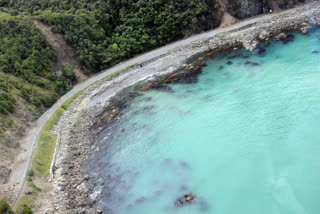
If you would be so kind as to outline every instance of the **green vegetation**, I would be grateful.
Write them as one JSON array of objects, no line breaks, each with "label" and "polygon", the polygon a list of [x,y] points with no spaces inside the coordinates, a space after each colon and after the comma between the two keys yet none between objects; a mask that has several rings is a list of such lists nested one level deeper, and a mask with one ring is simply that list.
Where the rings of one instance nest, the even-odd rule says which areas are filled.
[{"label": "green vegetation", "polygon": [[[10,19],[12,20],[8,20],[0,21],[0,114],[7,114],[15,110],[17,97],[21,97],[26,101],[34,105],[42,105],[47,107],[53,104],[56,99],[56,95],[52,89],[55,86],[45,78],[46,73],[50,70],[49,60],[54,58],[54,53],[47,44],[45,38],[38,30],[28,23],[23,21]],[[44,90],[39,90],[40,87]]]},{"label": "green vegetation", "polygon": [[[10,14],[3,12],[0,11],[0,21],[12,19],[13,18]],[[1,5],[1,0],[0,1],[0,7]]]},{"label": "green vegetation", "polygon": [[64,109],[60,108],[55,112],[51,118],[46,124],[40,135],[37,148],[36,149],[33,158],[33,164],[32,169],[35,171],[36,175],[47,176],[49,175],[50,166],[54,151],[56,143],[57,136],[51,133],[52,128],[54,125],[59,119],[63,113]]},{"label": "green vegetation", "polygon": [[17,214],[33,214],[31,207],[33,206],[33,199],[31,197],[26,196],[19,198],[16,205],[15,208]]},{"label": "green vegetation", "polygon": [[32,209],[28,206],[26,205],[22,205],[24,206],[21,206],[17,213],[18,214],[33,214]]},{"label": "green vegetation", "polygon": [[[19,109],[23,112],[29,112],[35,116],[39,115],[47,108],[53,105],[58,97],[71,89],[76,77],[71,71],[72,67],[69,65],[61,67],[61,71],[62,75],[59,76],[51,71],[52,64],[56,59],[55,54],[53,50],[39,30],[31,23],[25,20],[15,17],[0,11],[0,143],[7,143],[5,131],[10,129],[13,130],[18,127],[11,118],[9,114],[14,113]],[[12,141],[10,147],[17,147]]]},{"label": "green vegetation", "polygon": [[179,0],[175,1],[163,0],[111,0],[107,1],[73,0],[64,1],[56,0],[16,0],[10,5],[18,10],[27,12],[38,17],[42,21],[52,26],[55,31],[63,34],[68,43],[72,45],[79,57],[82,64],[88,68],[98,71],[106,68],[146,51],[160,46],[191,34],[210,29],[219,25],[222,15],[219,11],[219,5],[216,0]]},{"label": "green vegetation", "polygon": [[14,213],[19,214],[33,214],[33,213],[30,207],[26,205],[21,205],[17,211],[18,212],[13,212],[12,208],[11,208],[6,199],[1,199],[0,202],[0,214],[16,214]]},{"label": "green vegetation", "polygon": [[8,201],[4,199],[1,199],[0,202],[0,214],[13,214],[13,213],[12,209],[8,203]]},{"label": "green vegetation", "polygon": [[31,177],[33,177],[35,173],[34,172],[32,169],[28,171],[27,175]]}]

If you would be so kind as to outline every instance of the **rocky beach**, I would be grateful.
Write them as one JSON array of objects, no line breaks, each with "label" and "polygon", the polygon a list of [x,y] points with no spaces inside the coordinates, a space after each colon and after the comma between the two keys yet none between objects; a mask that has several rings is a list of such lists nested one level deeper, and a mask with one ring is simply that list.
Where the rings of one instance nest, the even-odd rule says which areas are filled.
[{"label": "rocky beach", "polygon": [[320,3],[311,3],[300,7],[272,15],[252,24],[220,33],[215,35],[172,50],[168,53],[133,67],[111,79],[107,78],[97,82],[90,87],[74,101],[70,108],[65,112],[57,127],[59,135],[57,158],[53,167],[53,183],[54,191],[48,194],[52,201],[43,211],[47,213],[103,213],[95,208],[97,194],[94,190],[95,186],[90,181],[91,177],[83,171],[82,162],[92,155],[91,151],[99,152],[99,147],[94,146],[95,138],[100,131],[112,121],[120,119],[120,112],[126,104],[126,100],[134,99],[139,94],[139,90],[144,91],[154,88],[156,89],[169,90],[168,83],[179,82],[183,80],[192,81],[192,78],[201,73],[201,68],[205,65],[204,60],[217,52],[226,50],[230,51],[243,47],[249,51],[259,48],[259,44],[268,44],[271,37],[285,42],[291,39],[289,31],[295,30],[306,35],[312,27],[320,25]]}]

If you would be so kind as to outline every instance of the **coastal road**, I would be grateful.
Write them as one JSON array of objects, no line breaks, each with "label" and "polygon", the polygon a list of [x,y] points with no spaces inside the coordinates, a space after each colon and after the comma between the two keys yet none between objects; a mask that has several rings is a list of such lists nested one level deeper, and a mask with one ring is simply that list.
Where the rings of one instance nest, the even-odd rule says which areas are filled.
[{"label": "coastal road", "polygon": [[9,182],[12,183],[19,183],[17,193],[15,197],[14,204],[21,192],[25,182],[26,175],[31,163],[33,153],[36,147],[39,136],[46,123],[51,117],[56,110],[60,108],[62,104],[78,92],[84,89],[93,83],[104,78],[105,77],[112,74],[117,71],[124,69],[129,66],[135,64],[144,62],[160,56],[164,54],[169,53],[174,49],[183,46],[188,45],[193,42],[213,36],[217,34],[246,26],[262,20],[270,18],[278,14],[265,14],[267,15],[262,15],[239,22],[229,27],[225,28],[219,28],[211,30],[210,31],[195,35],[185,39],[177,41],[162,47],[153,50],[121,63],[113,67],[103,71],[84,82],[77,85],[70,91],[59,99],[56,103],[41,116],[36,122],[35,126],[28,131],[26,136],[22,140],[21,146],[23,150],[18,156],[16,160],[15,166],[11,174]]}]

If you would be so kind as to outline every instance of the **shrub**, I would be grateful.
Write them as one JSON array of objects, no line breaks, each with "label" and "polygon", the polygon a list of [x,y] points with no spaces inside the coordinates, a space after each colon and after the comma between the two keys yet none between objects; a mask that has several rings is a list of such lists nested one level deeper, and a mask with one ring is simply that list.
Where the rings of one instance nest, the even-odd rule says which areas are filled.
[{"label": "shrub", "polygon": [[0,214],[13,214],[13,213],[12,209],[8,203],[9,202],[5,199],[1,199],[0,202]]},{"label": "shrub", "polygon": [[31,208],[26,205],[24,205],[21,207],[20,208],[17,214],[33,214],[33,212]]},{"label": "shrub", "polygon": [[27,174],[28,176],[33,177],[35,174],[33,170],[34,169],[30,169]]}]

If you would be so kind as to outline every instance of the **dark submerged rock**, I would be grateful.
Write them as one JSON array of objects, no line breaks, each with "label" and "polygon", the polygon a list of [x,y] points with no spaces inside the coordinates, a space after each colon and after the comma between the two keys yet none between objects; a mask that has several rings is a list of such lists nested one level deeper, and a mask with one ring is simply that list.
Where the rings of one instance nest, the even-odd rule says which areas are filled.
[{"label": "dark submerged rock", "polygon": [[233,61],[229,61],[225,64],[230,65],[234,64],[231,62]]},{"label": "dark submerged rock", "polygon": [[250,65],[255,67],[256,66],[260,66],[260,64],[255,62],[247,61],[246,60],[245,65]]},{"label": "dark submerged rock", "polygon": [[155,89],[171,93],[172,93],[176,92],[168,85],[162,83],[164,82],[158,80],[154,80],[156,81],[153,81],[144,85],[137,87],[137,90],[142,91],[147,91],[151,89]]},{"label": "dark submerged rock", "polygon": [[147,98],[143,99],[143,101],[148,102],[152,101],[152,97],[145,97]]},{"label": "dark submerged rock", "polygon": [[153,88],[155,88],[160,87],[161,83],[157,80],[153,81],[149,83],[138,87],[137,90],[142,91],[147,91]]},{"label": "dark submerged rock", "polygon": [[158,89],[158,90],[171,93],[175,93],[175,92],[170,86],[166,85],[157,85],[159,86],[155,86],[154,89]]},{"label": "dark submerged rock", "polygon": [[135,200],[136,205],[137,204],[143,203],[143,202],[147,200],[145,197],[141,197]]},{"label": "dark submerged rock", "polygon": [[292,34],[288,34],[286,38],[281,39],[282,43],[285,44],[286,44],[294,40],[294,35]]},{"label": "dark submerged rock", "polygon": [[265,54],[266,50],[265,49],[260,47],[258,51],[258,55],[260,55]]},{"label": "dark submerged rock", "polygon": [[206,66],[207,64],[200,61],[201,62],[197,62],[193,65],[187,66],[185,70],[180,70],[176,72],[169,74],[165,75],[162,77],[162,81],[167,84],[172,83],[194,83],[198,81],[197,77],[201,72],[202,74],[202,67]]},{"label": "dark submerged rock", "polygon": [[186,169],[191,169],[190,165],[186,162],[184,161],[180,161],[181,168],[182,167]]},{"label": "dark submerged rock", "polygon": [[139,96],[141,96],[143,95],[137,92],[132,92],[129,94],[129,98],[132,99],[133,99]]},{"label": "dark submerged rock", "polygon": [[240,56],[240,54],[234,54],[232,55],[227,57],[227,59],[233,59]]}]

